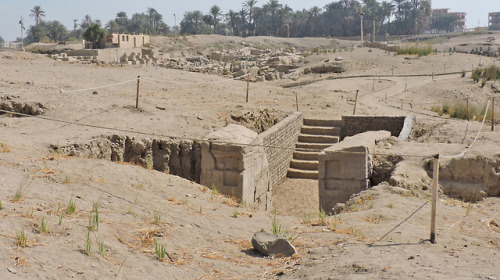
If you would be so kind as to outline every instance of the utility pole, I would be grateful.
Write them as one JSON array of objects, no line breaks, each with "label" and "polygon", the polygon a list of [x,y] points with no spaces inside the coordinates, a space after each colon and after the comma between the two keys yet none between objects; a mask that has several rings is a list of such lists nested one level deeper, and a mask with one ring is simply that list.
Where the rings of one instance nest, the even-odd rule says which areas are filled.
[{"label": "utility pole", "polygon": [[362,48],[364,44],[363,33],[363,22],[364,12],[362,11],[362,7],[360,11],[361,27],[361,44]]},{"label": "utility pole", "polygon": [[23,32],[25,28],[24,26],[23,17],[21,16],[19,23],[21,26],[21,32],[22,48],[21,48],[23,52],[24,50],[24,45]]},{"label": "utility pole", "polygon": [[177,29],[176,22],[176,15],[174,12],[173,16],[174,14],[174,38],[176,38]]}]

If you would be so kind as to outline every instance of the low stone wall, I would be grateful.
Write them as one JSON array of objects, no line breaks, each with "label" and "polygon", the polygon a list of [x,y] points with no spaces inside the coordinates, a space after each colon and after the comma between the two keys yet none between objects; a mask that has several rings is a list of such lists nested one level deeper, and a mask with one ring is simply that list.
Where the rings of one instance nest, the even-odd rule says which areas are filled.
[{"label": "low stone wall", "polygon": [[271,194],[269,180],[269,171],[267,159],[261,140],[256,132],[254,132],[240,125],[231,124],[206,136],[201,146],[201,184],[210,187],[214,187],[222,194],[234,197],[238,201],[257,206],[260,209],[271,209]]},{"label": "low stone wall", "polygon": [[406,116],[342,116],[342,140],[346,137],[353,136],[365,132],[370,131],[374,131],[385,130],[390,132],[392,136],[398,137],[405,126],[405,122]]},{"label": "low stone wall", "polygon": [[334,145],[322,151],[319,156],[319,171],[318,175],[319,187],[319,196],[320,206],[325,212],[329,213],[333,212],[332,208],[338,203],[343,203],[347,201],[352,194],[358,193],[370,187],[370,181],[373,171],[373,167],[372,158],[370,154],[375,147],[375,141],[391,136],[389,131],[377,131],[375,132],[366,132],[350,137],[345,138],[341,143]]},{"label": "low stone wall", "polygon": [[297,112],[284,119],[266,131],[259,135],[265,147],[266,146],[289,147],[289,149],[266,147],[264,148],[266,153],[268,164],[269,162],[269,172],[271,187],[277,184],[286,176],[289,165],[293,157],[293,149],[298,140],[298,138],[303,122],[303,113]]},{"label": "low stone wall", "polygon": [[[98,61],[103,61],[109,63],[113,62],[118,63],[120,62],[120,59],[125,53],[127,56],[133,53],[140,54],[144,55],[141,48],[109,48],[105,49],[95,49],[89,50],[91,49],[74,50],[68,51],[67,55],[73,57],[84,57],[92,58],[96,57]],[[146,52],[150,52],[147,49]]]}]

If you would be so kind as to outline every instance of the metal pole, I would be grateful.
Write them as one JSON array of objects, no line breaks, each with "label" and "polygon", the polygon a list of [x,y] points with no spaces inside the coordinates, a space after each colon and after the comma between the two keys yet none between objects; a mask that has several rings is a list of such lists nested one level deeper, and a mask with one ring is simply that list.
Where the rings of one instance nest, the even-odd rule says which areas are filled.
[{"label": "metal pole", "polygon": [[140,76],[138,76],[137,81],[137,87],[136,102],[136,109],[138,109],[139,96],[140,86]]},{"label": "metal pole", "polygon": [[248,74],[247,79],[247,84],[246,99],[246,103],[248,103],[249,97],[249,83],[250,77],[248,73],[247,76]]},{"label": "metal pole", "polygon": [[295,92],[296,102],[296,111],[298,112],[299,111],[298,100],[298,96],[297,92]]},{"label": "metal pole", "polygon": [[375,36],[376,30],[376,21],[374,17],[373,22],[373,42],[375,42],[376,38],[376,34]]},{"label": "metal pole", "polygon": [[176,15],[174,12],[173,16],[174,14],[174,38],[176,38],[177,29],[176,28]]},{"label": "metal pole", "polygon": [[361,13],[361,44],[362,48],[364,44],[363,33],[363,13]]},{"label": "metal pole", "polygon": [[494,130],[495,122],[494,115],[495,99],[494,95],[492,98],[492,112],[491,116],[492,128],[491,128],[493,132]]},{"label": "metal pole", "polygon": [[470,97],[467,97],[466,101],[467,107],[466,105],[467,109],[467,121],[470,121],[469,105],[469,101]]},{"label": "metal pole", "polygon": [[437,191],[439,176],[439,154],[438,154],[434,156],[433,176],[432,191],[431,217],[431,223],[430,242],[433,244],[437,243],[436,242],[436,218],[437,196]]},{"label": "metal pole", "polygon": [[355,102],[353,111],[353,115],[357,114],[356,113],[356,109],[358,97],[359,90],[357,90],[356,93]]},{"label": "metal pole", "polygon": [[20,22],[19,22],[21,26],[21,32],[22,48],[21,48],[24,52],[24,35],[23,37],[24,25],[23,18],[21,15]]}]

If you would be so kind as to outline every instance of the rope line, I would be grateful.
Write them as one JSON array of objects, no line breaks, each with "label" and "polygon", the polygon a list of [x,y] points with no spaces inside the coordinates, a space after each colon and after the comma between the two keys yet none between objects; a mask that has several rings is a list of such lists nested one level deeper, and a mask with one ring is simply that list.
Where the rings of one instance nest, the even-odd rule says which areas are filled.
[{"label": "rope line", "polygon": [[399,227],[404,223],[407,221],[419,211],[426,205],[427,205],[429,201],[427,201],[422,205],[405,219],[397,225],[384,235],[382,237],[368,245],[372,246],[375,242],[379,242],[380,241],[386,237],[392,232]]},{"label": "rope line", "polygon": [[[119,132],[150,136],[193,141],[200,142],[204,141],[216,144],[235,145],[253,147],[259,147],[275,149],[289,150],[301,152],[320,152],[324,149],[304,148],[300,148],[290,147],[271,145],[257,144],[239,143],[226,141],[201,139],[202,138],[187,137],[153,133],[129,130],[88,124],[56,119],[39,116],[34,116],[27,114],[9,111],[0,109],[0,112],[21,116],[50,121],[74,125]],[[359,155],[382,156],[398,156],[420,158],[429,158],[433,156],[431,155],[401,154],[387,153],[359,152],[349,151],[336,151],[336,153]]]},{"label": "rope line", "polygon": [[458,154],[450,156],[440,156],[445,159],[450,159],[464,157],[465,155],[470,149],[474,144],[478,138],[483,128],[486,118],[490,103],[490,100],[488,99],[485,112],[482,123],[478,132],[472,143],[467,147],[466,148],[465,150]]},{"label": "rope line", "polygon": [[202,85],[218,83],[223,83],[237,80],[241,80],[241,79],[250,75],[251,74],[245,74],[245,75],[235,78],[227,79],[223,81],[213,81],[200,83],[194,82],[185,82],[171,81],[167,81],[149,78],[143,77],[139,78],[141,79],[148,80],[158,82],[164,82],[177,84],[184,85]]},{"label": "rope line", "polygon": [[133,82],[137,80],[138,79],[133,79],[135,80],[130,80],[113,84],[96,87],[88,88],[84,89],[68,90],[61,89],[60,92],[63,93],[79,92],[83,91],[100,89],[104,88],[111,87],[124,84]]}]

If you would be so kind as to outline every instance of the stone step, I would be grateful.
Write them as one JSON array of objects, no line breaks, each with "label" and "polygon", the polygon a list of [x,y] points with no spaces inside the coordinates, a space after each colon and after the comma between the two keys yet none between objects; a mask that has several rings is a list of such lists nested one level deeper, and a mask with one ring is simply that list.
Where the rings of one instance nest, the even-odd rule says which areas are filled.
[{"label": "stone step", "polygon": [[300,170],[291,168],[289,169],[288,170],[287,177],[291,178],[306,179],[318,179],[318,171],[304,170]]},{"label": "stone step", "polygon": [[294,159],[301,160],[316,160],[316,162],[319,158],[319,156],[320,152],[314,152],[298,151],[294,151],[293,156]]},{"label": "stone step", "polygon": [[301,150],[301,149],[305,150],[309,150],[317,152],[319,152],[324,149],[325,149],[333,145],[334,144],[328,143],[300,143],[300,142],[296,144],[296,150]]},{"label": "stone step", "polygon": [[317,160],[301,160],[293,159],[290,163],[290,168],[294,169],[307,170],[313,170],[317,171],[318,169],[319,161]]},{"label": "stone step", "polygon": [[299,134],[299,143],[325,143],[334,144],[339,142],[339,136],[321,135]]},{"label": "stone step", "polygon": [[331,120],[313,119],[304,119],[303,122],[304,125],[309,126],[320,126],[329,127],[327,126],[334,127],[341,127],[341,120]]},{"label": "stone step", "polygon": [[341,129],[340,127],[336,127],[310,126],[302,126],[301,131],[301,133],[306,134],[323,135],[340,136],[341,134]]}]

